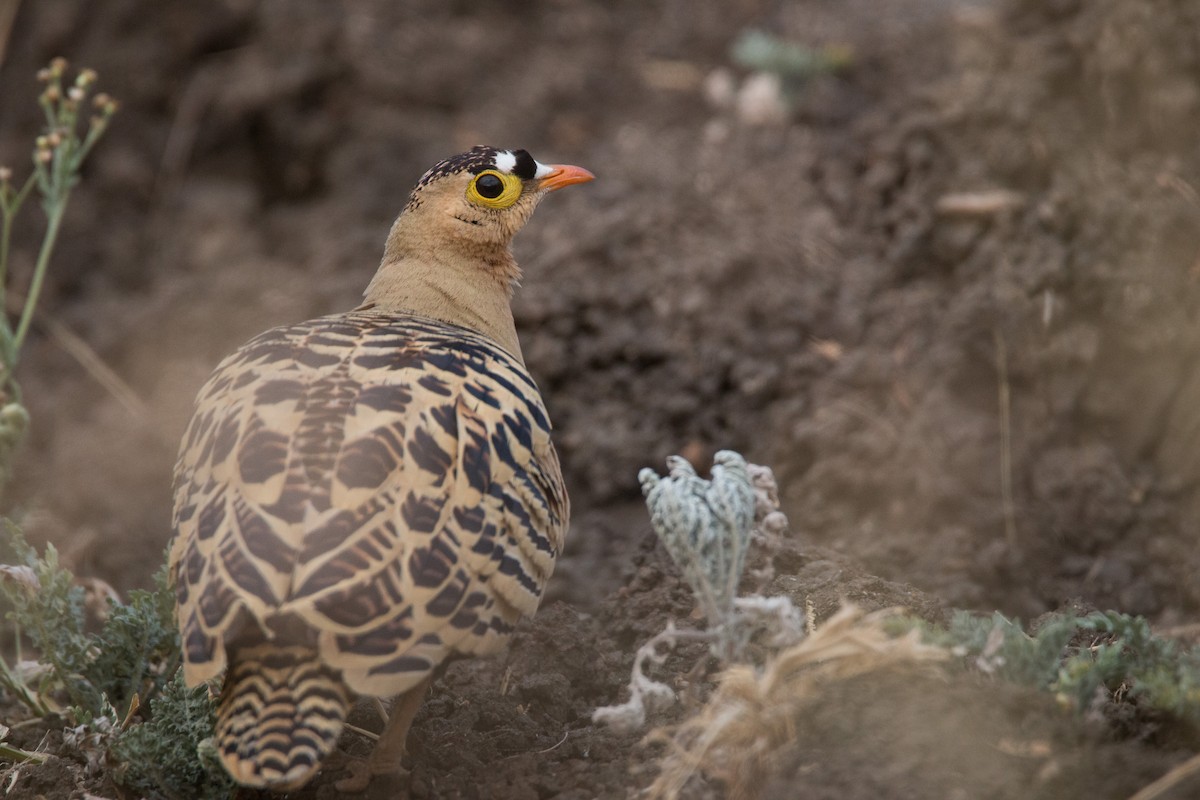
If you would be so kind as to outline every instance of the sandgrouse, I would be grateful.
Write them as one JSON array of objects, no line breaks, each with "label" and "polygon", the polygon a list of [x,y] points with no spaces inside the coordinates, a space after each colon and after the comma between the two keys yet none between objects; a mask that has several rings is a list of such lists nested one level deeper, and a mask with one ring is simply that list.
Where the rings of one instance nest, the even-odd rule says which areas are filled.
[{"label": "sandgrouse", "polygon": [[521,617],[534,613],[565,537],[569,508],[545,407],[522,359],[509,302],[520,273],[509,246],[547,192],[594,178],[582,167],[540,164],[524,151],[478,147],[438,163],[421,178],[389,234],[382,263],[356,310],[264,332],[224,360],[201,390],[175,466],[173,569],[186,681],[191,686],[224,675],[214,739],[222,762],[239,785],[287,791],[307,783],[336,744],[351,703],[356,696],[398,697],[393,712],[365,768],[345,783],[364,789],[370,775],[398,770],[409,726],[439,665],[451,657],[498,650]]}]

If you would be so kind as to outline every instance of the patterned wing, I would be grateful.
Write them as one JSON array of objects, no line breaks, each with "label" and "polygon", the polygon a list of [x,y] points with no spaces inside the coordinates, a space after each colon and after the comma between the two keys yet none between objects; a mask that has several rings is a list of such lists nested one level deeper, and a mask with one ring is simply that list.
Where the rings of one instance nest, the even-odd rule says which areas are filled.
[{"label": "patterned wing", "polygon": [[465,329],[433,321],[362,313],[324,319],[263,334],[222,364],[203,391],[176,468],[176,539],[172,552],[189,683],[207,679],[225,668],[228,648],[243,640],[305,637],[356,693],[393,695],[414,685],[449,654],[484,652],[497,648],[520,616],[534,612],[565,535],[568,505],[540,394],[520,363],[489,340]]}]

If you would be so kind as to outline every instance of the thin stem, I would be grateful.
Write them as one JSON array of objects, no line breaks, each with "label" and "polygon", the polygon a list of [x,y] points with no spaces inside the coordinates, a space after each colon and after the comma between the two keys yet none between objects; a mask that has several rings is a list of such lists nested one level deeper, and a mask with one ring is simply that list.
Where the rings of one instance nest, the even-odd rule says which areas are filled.
[{"label": "thin stem", "polygon": [[[19,191],[12,195],[11,202],[7,197],[3,198],[3,218],[0,230],[0,309],[6,308],[6,300],[8,260],[11,244],[11,230],[16,216],[36,181],[36,173],[31,173],[24,185]],[[0,329],[5,344],[11,340],[11,329],[4,314],[0,311]]]},{"label": "thin stem", "polygon": [[1002,508],[1006,538],[1010,551],[1010,556],[1014,556],[1018,541],[1012,474],[1011,396],[1007,350],[1005,339],[998,328],[993,330],[996,353],[996,362],[998,377],[998,396],[1000,439],[1000,473]]},{"label": "thin stem", "polygon": [[29,689],[1,658],[0,660],[0,683],[33,713],[43,717],[49,714],[50,710],[34,696],[30,694]]},{"label": "thin stem", "polygon": [[8,744],[0,744],[0,757],[18,763],[26,762],[39,763],[43,763],[48,759],[48,755],[24,750]]},{"label": "thin stem", "polygon": [[45,199],[49,215],[51,206],[58,205],[65,206],[70,189],[73,171],[78,166],[74,163],[73,155],[77,142],[75,136],[76,116],[74,112],[65,111],[62,121],[62,130],[66,132],[60,145],[54,149],[52,180],[53,193]]},{"label": "thin stem", "polygon": [[[55,111],[52,102],[47,99],[44,93],[39,100],[39,104],[43,110],[47,125],[47,130],[53,130],[56,124],[56,120]],[[61,91],[61,86],[58,90]]]},{"label": "thin stem", "polygon": [[85,139],[74,155],[71,166],[71,172],[79,170],[83,162],[91,150],[104,133],[107,127],[107,121],[102,121],[101,123],[92,125],[89,129]]},{"label": "thin stem", "polygon": [[60,201],[48,210],[49,217],[47,228],[37,260],[29,292],[11,345],[10,368],[15,369],[24,340],[28,332],[50,259],[57,237],[59,228],[66,209],[66,194],[65,191]]},{"label": "thin stem", "polygon": [[6,52],[16,15],[20,5],[20,0],[11,0],[11,2],[4,3],[0,3],[0,67],[4,63]]},{"label": "thin stem", "polygon": [[12,225],[16,214],[15,209],[10,212],[9,206],[5,203],[2,223],[0,223],[0,321],[2,325],[3,335],[0,344],[0,356],[3,360],[6,371],[12,370],[9,362],[11,331],[7,321],[7,316],[3,311],[6,307],[8,258],[10,249]]},{"label": "thin stem", "polygon": [[[28,687],[18,674],[12,670],[4,659],[0,657],[0,682],[22,703],[31,711],[41,717],[47,716],[51,710],[35,695],[31,695]],[[16,644],[17,656],[16,663],[21,663],[20,640],[21,633],[19,626],[14,624],[14,633]]]},{"label": "thin stem", "polygon": [[1129,800],[1153,800],[1160,797],[1200,771],[1200,754],[1198,754],[1178,765],[1161,777],[1132,796]]}]

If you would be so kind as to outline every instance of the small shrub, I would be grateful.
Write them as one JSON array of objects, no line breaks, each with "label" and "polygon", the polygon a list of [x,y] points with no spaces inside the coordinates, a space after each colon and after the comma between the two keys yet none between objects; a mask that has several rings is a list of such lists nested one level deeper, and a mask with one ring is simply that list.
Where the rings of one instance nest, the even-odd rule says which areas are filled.
[{"label": "small shrub", "polygon": [[214,706],[206,686],[187,689],[180,670],[164,688],[162,694],[150,703],[150,719],[120,734],[109,753],[119,765],[113,776],[118,783],[146,797],[174,800],[220,800],[230,796],[234,788],[233,782],[219,762],[211,740],[215,718]]},{"label": "small shrub", "polygon": [[[135,698],[146,699],[159,691],[178,662],[179,643],[173,617],[173,596],[168,584],[165,567],[158,572],[154,591],[134,590],[128,603],[111,603],[104,613],[105,620],[99,632],[87,633],[84,605],[84,589],[76,583],[73,575],[59,564],[57,552],[50,544],[41,558],[10,522],[4,538],[19,564],[0,567],[0,593],[10,608],[7,617],[18,637],[24,633],[38,652],[38,667],[32,669],[30,663],[0,666],[0,682],[35,714],[42,716],[68,710],[78,724],[106,715],[113,708],[122,718],[132,710]],[[32,680],[21,675],[22,670],[32,673]]]},{"label": "small shrub", "polygon": [[[146,798],[216,800],[230,795],[232,783],[211,751],[215,707],[206,687],[186,689],[179,666],[179,639],[173,616],[174,601],[165,566],[155,577],[155,589],[132,591],[126,603],[107,600],[100,629],[89,632],[84,590],[61,564],[52,545],[40,557],[10,523],[0,543],[15,563],[0,566],[0,598],[4,599],[18,654],[13,664],[0,658],[0,686],[35,717],[64,720],[64,745],[77,751],[94,773],[103,763],[113,768],[114,779]],[[36,651],[36,660],[20,658],[20,641],[25,636]],[[23,761],[29,754],[12,751],[0,756]]]},{"label": "small shrub", "polygon": [[1082,712],[1092,709],[1097,702],[1133,700],[1141,707],[1163,712],[1194,726],[1200,726],[1200,648],[1183,648],[1171,640],[1155,635],[1146,619],[1108,610],[1081,616],[1070,615],[1053,618],[1032,635],[1026,634],[1020,624],[997,613],[985,618],[958,611],[947,628],[937,628],[909,617],[896,624],[898,629],[919,629],[926,641],[948,648],[977,669],[1008,681],[1055,693],[1061,703]]}]

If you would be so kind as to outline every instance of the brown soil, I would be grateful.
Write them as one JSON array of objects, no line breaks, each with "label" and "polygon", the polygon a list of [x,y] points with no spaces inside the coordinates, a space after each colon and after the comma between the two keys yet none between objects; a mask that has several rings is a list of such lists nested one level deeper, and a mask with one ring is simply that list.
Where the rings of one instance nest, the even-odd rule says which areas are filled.
[{"label": "brown soil", "polygon": [[[44,328],[24,355],[21,378],[33,419],[12,507],[33,539],[57,541],[76,570],[127,588],[147,583],[167,542],[173,453],[197,388],[221,356],[262,328],[354,306],[377,261],[385,232],[416,177],[438,158],[483,141],[589,167],[600,180],[554,197],[516,242],[527,276],[515,308],[529,366],[547,397],[577,512],[550,600],[502,659],[453,665],[414,725],[410,796],[435,798],[627,798],[653,780],[657,750],[590,724],[591,709],[620,699],[636,645],[693,610],[689,593],[648,538],[635,472],[681,450],[701,461],[723,446],[775,467],[795,539],[776,559],[775,589],[812,602],[824,618],[844,596],[872,608],[904,603],[934,618],[944,606],[996,610],[1030,619],[1069,600],[1146,615],[1163,627],[1195,622],[1200,605],[1200,402],[1200,148],[1200,10],[1188,0],[996,0],[654,2],[481,4],[376,0],[204,0],[190,3],[36,1],[21,4],[0,75],[0,161],[20,165],[39,121],[32,73],[55,54],[95,67],[124,107],[75,195],[42,310],[80,335],[142,398],[132,407],[108,395]],[[1049,697],[976,680],[877,676],[830,687],[760,785],[762,797],[1125,797],[1160,774],[1192,745],[1148,728],[1121,731],[1063,713]],[[754,127],[706,103],[702,83],[746,27],[807,43],[852,45],[852,67],[799,87],[786,123]],[[103,774],[85,781],[69,755],[23,771],[11,797],[116,795]],[[682,647],[657,675],[708,685],[702,651]],[[996,190],[1017,194],[984,212],[956,208],[953,195]],[[19,230],[14,270],[27,277],[39,229]],[[333,769],[301,797],[335,797]],[[692,782],[687,797],[719,797],[720,786]]]}]

